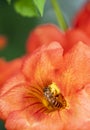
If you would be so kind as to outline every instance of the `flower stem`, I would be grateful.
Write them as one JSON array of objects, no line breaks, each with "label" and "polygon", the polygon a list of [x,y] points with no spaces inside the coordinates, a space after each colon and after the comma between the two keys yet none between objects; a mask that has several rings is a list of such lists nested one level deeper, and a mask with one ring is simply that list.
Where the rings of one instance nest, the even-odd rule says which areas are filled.
[{"label": "flower stem", "polygon": [[57,0],[51,0],[52,5],[56,14],[56,15],[58,22],[59,25],[61,29],[65,31],[67,28],[68,27],[63,15],[61,10],[59,6],[58,5]]}]

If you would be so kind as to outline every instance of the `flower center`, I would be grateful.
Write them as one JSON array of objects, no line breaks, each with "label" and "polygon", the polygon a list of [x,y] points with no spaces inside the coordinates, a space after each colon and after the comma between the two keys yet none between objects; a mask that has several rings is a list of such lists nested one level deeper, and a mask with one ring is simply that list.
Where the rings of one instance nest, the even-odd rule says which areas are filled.
[{"label": "flower center", "polygon": [[49,111],[53,111],[59,109],[64,109],[66,106],[66,100],[65,100],[63,95],[61,94],[59,89],[57,85],[54,83],[53,83],[49,85],[43,89],[43,100],[42,101],[44,105]]}]

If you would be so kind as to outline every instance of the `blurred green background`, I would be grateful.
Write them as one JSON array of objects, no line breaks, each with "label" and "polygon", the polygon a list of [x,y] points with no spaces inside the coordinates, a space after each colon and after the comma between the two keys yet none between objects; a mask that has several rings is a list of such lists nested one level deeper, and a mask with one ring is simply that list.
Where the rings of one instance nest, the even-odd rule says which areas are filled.
[{"label": "blurred green background", "polygon": [[[13,5],[7,5],[9,4],[5,1],[7,0],[0,0],[0,35],[5,35],[8,39],[8,43],[7,47],[2,50],[0,50],[0,57],[2,57],[6,59],[6,60],[10,60],[20,56],[24,55],[26,50],[25,47],[25,43],[27,38],[31,30],[34,29],[37,25],[45,23],[53,23],[58,25],[52,6],[50,2],[50,0],[46,0],[45,8],[44,9],[44,13],[43,17],[39,18],[30,18],[24,17],[16,13],[13,7]],[[69,26],[71,26],[71,22],[76,13],[84,3],[86,1],[84,0],[58,0],[58,2],[61,8],[65,18]],[[5,130],[4,125],[4,124],[1,120],[0,122],[0,130]]]}]

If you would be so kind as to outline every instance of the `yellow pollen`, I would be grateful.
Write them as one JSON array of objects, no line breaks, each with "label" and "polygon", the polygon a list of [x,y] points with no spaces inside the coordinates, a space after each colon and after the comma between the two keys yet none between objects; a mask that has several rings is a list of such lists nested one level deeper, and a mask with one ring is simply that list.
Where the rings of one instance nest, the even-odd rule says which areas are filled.
[{"label": "yellow pollen", "polygon": [[54,82],[47,87],[50,87],[52,93],[54,93],[54,95],[59,94],[60,94],[60,91],[56,84]]}]

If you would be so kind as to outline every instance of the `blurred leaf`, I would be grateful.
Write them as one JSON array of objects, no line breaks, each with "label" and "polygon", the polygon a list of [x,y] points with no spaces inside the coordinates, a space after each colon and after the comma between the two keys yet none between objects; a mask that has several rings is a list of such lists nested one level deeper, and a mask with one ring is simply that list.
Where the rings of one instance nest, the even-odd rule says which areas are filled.
[{"label": "blurred leaf", "polygon": [[0,130],[6,130],[4,127],[4,122],[0,120]]},{"label": "blurred leaf", "polygon": [[33,0],[40,13],[41,17],[43,14],[43,13],[45,2],[47,0]]},{"label": "blurred leaf", "polygon": [[39,12],[38,12],[35,4],[33,0],[26,0],[28,1],[24,0],[19,0],[15,2],[14,5],[16,11],[20,14],[24,16],[31,17],[35,16],[39,16]]},{"label": "blurred leaf", "polygon": [[11,2],[11,0],[6,0],[8,3],[9,5]]}]

